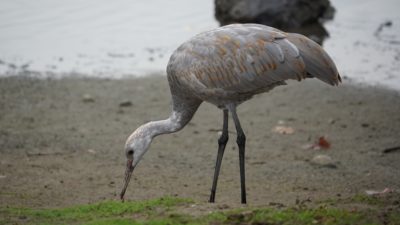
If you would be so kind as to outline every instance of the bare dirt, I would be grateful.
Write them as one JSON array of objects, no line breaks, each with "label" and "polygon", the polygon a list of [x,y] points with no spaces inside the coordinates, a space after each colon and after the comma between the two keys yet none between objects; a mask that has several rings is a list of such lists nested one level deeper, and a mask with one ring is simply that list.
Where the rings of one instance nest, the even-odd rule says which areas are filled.
[{"label": "bare dirt", "polygon": [[[137,127],[146,121],[167,118],[170,110],[170,94],[165,76],[115,80],[84,78],[40,79],[20,77],[0,78],[0,206],[49,207],[67,206],[117,198],[122,185],[125,161],[123,148],[126,137]],[[344,84],[338,87],[331,87],[316,80],[309,80],[300,83],[292,82],[286,86],[278,87],[269,93],[257,96],[239,107],[238,112],[247,136],[246,167],[248,199],[249,205],[271,205],[278,204],[291,205],[303,200],[318,201],[363,193],[367,190],[382,190],[386,188],[396,191],[400,189],[400,151],[383,154],[384,149],[400,145],[400,96],[398,92],[372,87],[351,86],[345,79]],[[155,138],[149,151],[136,169],[126,196],[128,200],[150,199],[167,195],[192,198],[201,203],[208,200],[217,150],[218,133],[222,125],[222,111],[207,103],[203,103],[192,121],[180,132]],[[223,160],[216,198],[218,208],[240,206],[240,191],[238,157],[234,126],[230,123],[230,140]],[[309,149],[304,146],[313,143],[322,135],[332,144],[329,149]],[[331,165],[325,167],[312,164],[312,158],[319,154],[328,155],[332,160]],[[273,131],[276,125],[292,127],[294,134],[280,134]],[[119,106],[124,101],[126,106]],[[130,107],[127,101],[133,102]]]}]

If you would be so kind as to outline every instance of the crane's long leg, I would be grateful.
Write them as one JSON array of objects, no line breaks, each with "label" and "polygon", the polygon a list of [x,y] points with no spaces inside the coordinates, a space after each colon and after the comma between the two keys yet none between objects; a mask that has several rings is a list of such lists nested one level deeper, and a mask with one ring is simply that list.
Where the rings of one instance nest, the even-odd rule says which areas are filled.
[{"label": "crane's long leg", "polygon": [[219,139],[218,140],[218,146],[219,144],[218,150],[216,163],[213,181],[209,202],[213,203],[214,201],[215,203],[215,197],[217,184],[222,160],[225,148],[229,138],[228,131],[228,110],[224,108],[223,113],[223,126],[222,133]]},{"label": "crane's long leg", "polygon": [[239,150],[239,156],[240,170],[241,190],[241,202],[242,204],[246,204],[246,198],[245,177],[245,149],[246,137],[240,124],[240,122],[236,112],[236,106],[232,106],[228,109],[231,111],[237,132],[237,142]]}]

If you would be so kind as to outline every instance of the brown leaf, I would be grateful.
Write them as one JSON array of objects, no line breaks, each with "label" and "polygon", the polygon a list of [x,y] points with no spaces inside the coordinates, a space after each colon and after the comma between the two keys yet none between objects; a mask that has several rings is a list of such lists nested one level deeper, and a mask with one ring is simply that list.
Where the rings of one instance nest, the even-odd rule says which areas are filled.
[{"label": "brown leaf", "polygon": [[319,137],[318,143],[317,145],[322,148],[326,149],[330,148],[331,145],[330,142],[328,142],[324,136],[320,136],[322,137]]},{"label": "brown leaf", "polygon": [[323,149],[327,149],[331,147],[331,143],[323,136],[322,136],[318,138],[318,139],[315,143],[311,144],[307,144],[302,146],[303,149],[312,149],[316,150]]}]

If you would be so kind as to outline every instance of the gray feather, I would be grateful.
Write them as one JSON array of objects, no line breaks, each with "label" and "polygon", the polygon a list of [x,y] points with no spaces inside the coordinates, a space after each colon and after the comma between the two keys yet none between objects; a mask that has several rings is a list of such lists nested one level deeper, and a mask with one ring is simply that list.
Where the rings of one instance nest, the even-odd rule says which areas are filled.
[{"label": "gray feather", "polygon": [[285,80],[291,79],[302,80],[310,74],[330,84],[337,84],[340,78],[333,62],[323,49],[317,44],[302,35],[285,33],[274,28],[256,24],[235,24],[218,28],[198,35],[185,43],[174,52],[170,60],[167,71],[171,81],[179,83],[181,87],[193,93],[198,98],[209,101],[215,104],[220,104],[217,102],[236,101],[241,102],[256,94],[267,91],[278,85],[285,84]]}]

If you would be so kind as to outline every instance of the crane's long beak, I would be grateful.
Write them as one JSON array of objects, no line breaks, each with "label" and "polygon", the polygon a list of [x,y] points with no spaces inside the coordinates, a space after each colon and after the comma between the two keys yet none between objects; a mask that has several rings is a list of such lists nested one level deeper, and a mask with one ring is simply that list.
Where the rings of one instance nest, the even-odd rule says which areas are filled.
[{"label": "crane's long beak", "polygon": [[130,180],[132,173],[134,169],[134,166],[132,165],[133,161],[132,159],[128,159],[125,173],[124,185],[122,190],[120,194],[120,197],[121,201],[124,201],[124,196]]}]

